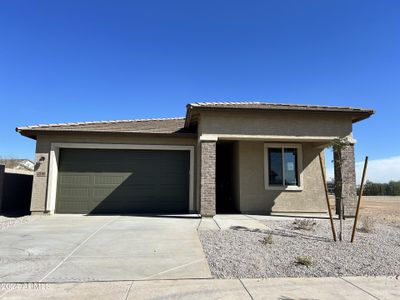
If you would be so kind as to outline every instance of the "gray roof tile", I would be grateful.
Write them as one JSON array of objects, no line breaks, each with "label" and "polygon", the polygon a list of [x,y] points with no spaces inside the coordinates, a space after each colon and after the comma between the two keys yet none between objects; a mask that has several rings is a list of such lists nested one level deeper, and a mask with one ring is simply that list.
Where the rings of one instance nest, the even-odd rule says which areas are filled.
[{"label": "gray roof tile", "polygon": [[281,110],[293,110],[316,111],[326,111],[349,112],[373,112],[373,109],[368,109],[358,108],[346,106],[338,106],[316,105],[290,104],[279,103],[259,102],[196,102],[188,104],[188,108],[222,108],[253,109],[257,109],[274,110],[272,109]]},{"label": "gray roof tile", "polygon": [[76,132],[74,131],[85,132],[104,132],[127,133],[140,133],[163,134],[167,134],[192,133],[184,127],[185,118],[165,118],[161,119],[150,119],[128,120],[106,121],[81,122],[40,125],[35,125],[15,128],[18,132],[37,131],[44,131],[48,132],[55,131]]},{"label": "gray roof tile", "polygon": [[17,127],[16,130],[24,135],[32,137],[36,136],[38,132],[80,132],[129,133],[152,134],[175,134],[196,133],[190,128],[192,111],[199,109],[238,109],[261,110],[317,111],[322,112],[337,112],[350,113],[354,115],[353,122],[357,122],[370,116],[374,111],[369,109],[365,109],[343,106],[330,106],[310,105],[288,104],[283,104],[263,102],[195,102],[187,105],[187,114],[186,118],[169,118],[147,119],[122,120],[110,121],[102,121],[67,123],[40,125]]}]

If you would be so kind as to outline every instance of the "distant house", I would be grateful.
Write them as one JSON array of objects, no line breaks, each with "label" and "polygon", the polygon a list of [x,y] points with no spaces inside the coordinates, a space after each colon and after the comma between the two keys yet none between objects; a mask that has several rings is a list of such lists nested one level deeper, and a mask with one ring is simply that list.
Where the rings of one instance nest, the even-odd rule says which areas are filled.
[{"label": "distant house", "polygon": [[17,172],[19,171],[26,172],[24,171],[33,172],[35,163],[28,159],[0,159],[0,163],[1,165],[5,165],[5,168],[7,172],[12,172],[14,171]]},{"label": "distant house", "polygon": [[373,114],[373,110],[348,107],[276,104],[257,102],[188,103],[184,118],[88,122],[18,127],[17,131],[22,135],[36,140],[36,160],[31,207],[31,213],[113,213],[124,214],[147,213],[198,213],[206,217],[225,212],[256,213],[317,213],[326,211],[325,196],[318,155],[336,138],[347,138],[350,144],[334,154],[335,163],[341,158],[347,163],[335,165],[335,176],[341,176],[343,194],[335,196],[344,200],[345,215],[353,215],[356,205],[356,188],[354,154],[353,124],[366,119]]}]

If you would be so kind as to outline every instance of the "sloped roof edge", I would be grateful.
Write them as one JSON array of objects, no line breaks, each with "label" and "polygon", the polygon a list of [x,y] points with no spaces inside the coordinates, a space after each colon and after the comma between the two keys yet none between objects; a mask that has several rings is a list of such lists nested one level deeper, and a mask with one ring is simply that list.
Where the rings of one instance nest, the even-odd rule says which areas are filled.
[{"label": "sloped roof edge", "polygon": [[42,129],[52,127],[78,126],[83,125],[90,125],[105,124],[126,123],[145,122],[156,121],[177,120],[183,120],[186,118],[184,117],[174,117],[172,118],[152,118],[142,119],[120,120],[116,120],[96,121],[74,122],[61,123],[45,124],[41,124],[25,126],[17,127],[15,131],[19,132],[23,130],[38,129]]},{"label": "sloped roof edge", "polygon": [[227,110],[269,110],[292,111],[326,112],[351,113],[359,117],[353,119],[353,123],[367,118],[374,113],[374,110],[370,109],[352,107],[348,106],[340,106],[318,105],[294,104],[277,103],[254,101],[250,102],[195,102],[187,104],[187,111],[185,123],[186,127],[190,125],[193,111],[198,110],[207,110],[211,109],[220,110],[226,109]]}]

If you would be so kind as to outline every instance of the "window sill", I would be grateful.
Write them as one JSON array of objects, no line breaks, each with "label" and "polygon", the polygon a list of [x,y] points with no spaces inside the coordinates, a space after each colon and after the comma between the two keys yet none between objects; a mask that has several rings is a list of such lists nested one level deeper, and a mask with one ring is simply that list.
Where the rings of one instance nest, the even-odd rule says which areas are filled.
[{"label": "window sill", "polygon": [[270,186],[266,186],[266,190],[272,190],[289,191],[302,191],[303,189],[303,187],[301,186],[274,186],[268,185]]}]

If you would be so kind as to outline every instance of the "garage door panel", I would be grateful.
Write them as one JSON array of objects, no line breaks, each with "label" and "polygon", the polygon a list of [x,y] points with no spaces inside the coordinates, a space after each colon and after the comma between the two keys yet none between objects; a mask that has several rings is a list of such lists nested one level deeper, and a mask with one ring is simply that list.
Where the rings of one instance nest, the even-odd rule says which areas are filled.
[{"label": "garage door panel", "polygon": [[86,199],[90,196],[91,190],[90,188],[80,187],[64,187],[59,190],[59,199],[74,199],[81,200]]},{"label": "garage door panel", "polygon": [[186,185],[188,184],[188,180],[187,178],[188,174],[184,173],[181,173],[171,172],[165,174],[160,177],[160,184],[164,184],[165,185],[170,184],[172,185],[177,184]]},{"label": "garage door panel", "polygon": [[125,175],[113,175],[109,174],[105,175],[106,174],[96,175],[97,174],[93,175],[93,184],[96,185],[120,185],[122,181],[123,182],[130,176],[129,174]]},{"label": "garage door panel", "polygon": [[138,213],[144,212],[147,213],[187,213],[187,210],[183,208],[176,207],[177,203],[157,203],[157,207],[148,203],[149,202],[140,202],[133,205],[125,207],[124,211],[127,211],[133,213],[137,212]]},{"label": "garage door panel", "polygon": [[155,178],[154,174],[149,173],[145,174],[139,174],[135,173],[137,174],[133,174],[127,178],[124,182],[124,185],[127,186],[134,186],[139,185],[137,186],[144,185],[149,185],[149,182],[153,182]]},{"label": "garage door panel", "polygon": [[102,214],[113,213],[124,214],[126,206],[125,203],[119,202],[107,203],[109,202],[101,202],[93,207],[90,212],[90,213],[95,214]]},{"label": "garage door panel", "polygon": [[93,201],[96,201],[96,199],[98,199],[97,201],[101,201],[105,200],[108,197],[114,192],[115,188],[114,186],[112,187],[97,187],[97,186],[93,189],[92,190],[92,197]]},{"label": "garage door panel", "polygon": [[130,186],[126,187],[120,187],[116,188],[108,198],[112,198],[119,199],[117,198],[128,199],[139,199],[145,197],[152,197],[155,195],[155,191],[156,187],[152,184],[145,185],[141,184],[143,185]]},{"label": "garage door panel", "polygon": [[170,194],[174,193],[174,194],[178,193],[182,195],[185,194],[185,186],[187,185],[181,184],[160,184],[158,188],[159,188],[160,191],[165,193]]},{"label": "garage door panel", "polygon": [[60,154],[56,212],[61,213],[148,213],[175,213],[188,211],[189,193],[189,151],[121,150],[61,149]]},{"label": "garage door panel", "polygon": [[85,200],[89,198],[83,193],[79,195],[76,195],[74,198],[73,194],[69,194],[69,196],[64,196],[59,198],[59,203],[57,204],[57,208],[68,213],[78,212],[81,213],[85,210],[88,210],[91,204]]},{"label": "garage door panel", "polygon": [[89,185],[90,183],[90,177],[89,175],[71,174],[72,175],[67,175],[59,176],[59,182],[64,185],[66,186],[69,185],[76,186],[81,185]]},{"label": "garage door panel", "polygon": [[75,213],[79,213],[79,214],[83,213],[89,209],[87,203],[79,202],[65,202],[61,204],[58,209],[63,212],[66,213],[71,213],[71,214]]}]

